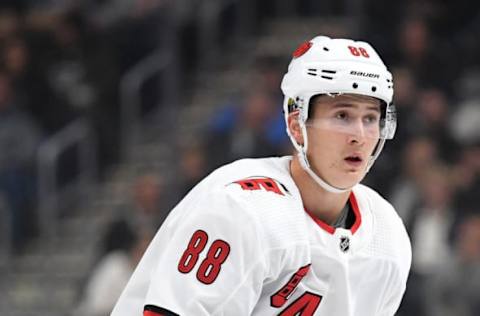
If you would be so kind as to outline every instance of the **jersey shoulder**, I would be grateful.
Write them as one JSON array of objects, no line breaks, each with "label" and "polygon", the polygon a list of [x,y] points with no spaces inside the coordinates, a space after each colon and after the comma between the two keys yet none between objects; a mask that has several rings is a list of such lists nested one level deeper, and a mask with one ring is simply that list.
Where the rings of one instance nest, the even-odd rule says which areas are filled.
[{"label": "jersey shoulder", "polygon": [[[175,209],[179,209],[190,208],[201,209],[201,212],[218,212],[227,213],[231,210],[237,212],[245,213],[252,207],[264,201],[271,203],[290,203],[298,198],[298,194],[294,194],[296,187],[288,171],[288,157],[272,158],[246,159],[239,160],[223,166],[215,170],[194,187],[174,209],[173,211],[178,213]],[[210,206],[217,204],[219,208]],[[223,207],[231,204],[231,207]]]},{"label": "jersey shoulder", "polygon": [[251,178],[272,178],[278,182],[282,182],[281,179],[285,181],[292,181],[288,171],[290,158],[288,157],[271,157],[269,158],[257,158],[241,159],[221,167],[212,172],[205,180],[209,182],[214,182],[224,186],[240,180]]},{"label": "jersey shoulder", "polygon": [[297,198],[296,187],[289,173],[289,157],[273,157],[271,158],[241,159],[221,167],[215,170],[200,183],[196,188],[198,192],[195,194],[201,194],[206,191],[229,196],[233,199],[245,203],[250,204],[256,201],[265,199],[282,203]]},{"label": "jersey shoulder", "polygon": [[411,245],[409,237],[404,224],[402,220],[392,205],[376,191],[364,185],[356,185],[354,192],[357,197],[363,200],[371,215],[372,225],[372,240],[366,249],[375,256],[388,258],[397,262],[407,274],[411,264]]},{"label": "jersey shoulder", "polygon": [[379,212],[387,220],[389,225],[393,225],[398,226],[398,225],[403,226],[403,222],[397,213],[392,204],[388,201],[376,191],[369,187],[361,184],[360,184],[355,187],[354,192],[357,197],[359,195],[368,202],[369,208],[371,212],[376,216]]},{"label": "jersey shoulder", "polygon": [[305,233],[305,218],[303,214],[303,208],[299,192],[290,175],[289,168],[290,157],[273,157],[271,158],[244,159],[233,162],[218,169],[210,175],[204,185],[209,186],[221,195],[226,196],[228,200],[234,201],[235,207],[222,212],[229,212],[228,216],[248,218],[249,223],[255,223],[266,239],[269,248],[283,247],[283,245],[307,240]]}]

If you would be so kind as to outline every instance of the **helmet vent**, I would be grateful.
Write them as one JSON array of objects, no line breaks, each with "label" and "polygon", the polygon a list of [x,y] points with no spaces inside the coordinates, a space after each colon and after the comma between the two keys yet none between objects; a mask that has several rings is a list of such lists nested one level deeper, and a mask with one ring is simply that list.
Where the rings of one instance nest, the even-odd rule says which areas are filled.
[{"label": "helmet vent", "polygon": [[336,74],[336,71],[334,70],[323,69],[321,70],[322,74],[321,78],[331,80],[333,80],[333,76],[331,76]]},{"label": "helmet vent", "polygon": [[[333,76],[331,76],[336,74],[336,71],[334,70],[330,70],[322,69],[321,72],[321,78],[332,80],[333,80]],[[320,75],[318,73],[319,69],[315,68],[308,68],[307,70],[307,74],[311,76],[316,76]]]},{"label": "helmet vent", "polygon": [[314,68],[310,68],[307,70],[307,74],[308,74],[312,76],[317,76],[317,71],[319,70]]}]

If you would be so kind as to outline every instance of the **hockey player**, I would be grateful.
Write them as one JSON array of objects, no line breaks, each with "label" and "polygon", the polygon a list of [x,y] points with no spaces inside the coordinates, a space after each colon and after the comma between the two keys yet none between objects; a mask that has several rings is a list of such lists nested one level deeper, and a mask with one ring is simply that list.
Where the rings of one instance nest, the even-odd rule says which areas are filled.
[{"label": "hockey player", "polygon": [[281,85],[285,96],[284,108],[287,131],[297,152],[296,156],[290,157],[239,160],[216,170],[197,185],[172,211],[156,235],[131,278],[113,311],[111,316],[208,315],[264,315],[390,316],[395,314],[404,293],[411,262],[411,247],[404,225],[392,206],[373,190],[359,183],[380,153],[386,140],[393,137],[396,125],[395,113],[391,104],[393,92],[392,76],[373,48],[365,42],[319,36],[301,45],[295,52]]}]

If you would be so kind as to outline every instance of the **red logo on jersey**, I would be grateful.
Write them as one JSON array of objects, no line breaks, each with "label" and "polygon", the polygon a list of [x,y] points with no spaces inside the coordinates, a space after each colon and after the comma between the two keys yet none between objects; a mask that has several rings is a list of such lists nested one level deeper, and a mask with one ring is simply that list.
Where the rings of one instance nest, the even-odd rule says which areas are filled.
[{"label": "red logo on jersey", "polygon": [[292,53],[293,58],[297,58],[302,56],[303,55],[311,48],[313,44],[310,42],[308,41],[303,43]]},{"label": "red logo on jersey", "polygon": [[273,192],[280,195],[284,195],[284,194],[280,189],[276,182],[273,179],[269,178],[257,178],[253,179],[246,179],[233,182],[236,183],[240,185],[243,190],[261,190],[262,188],[267,191],[272,192]]},{"label": "red logo on jersey", "polygon": [[273,295],[271,297],[271,305],[276,308],[281,307],[285,304],[288,299],[298,285],[308,272],[310,268],[310,264],[301,268],[292,276],[285,286],[284,286],[278,291]]},{"label": "red logo on jersey", "polygon": [[[312,293],[307,291],[289,305],[278,315],[281,316],[313,316],[319,305],[322,299],[322,296]],[[301,281],[307,274],[310,268],[310,263],[298,270],[282,288],[273,295],[271,297],[271,306],[277,308],[284,306],[296,289]]]},{"label": "red logo on jersey", "polygon": [[144,308],[143,316],[179,316],[178,314],[166,309],[162,308],[152,305],[145,305]]},{"label": "red logo on jersey", "polygon": [[313,316],[315,313],[319,305],[322,300],[322,296],[310,292],[306,292],[301,296],[278,315],[279,316]]}]

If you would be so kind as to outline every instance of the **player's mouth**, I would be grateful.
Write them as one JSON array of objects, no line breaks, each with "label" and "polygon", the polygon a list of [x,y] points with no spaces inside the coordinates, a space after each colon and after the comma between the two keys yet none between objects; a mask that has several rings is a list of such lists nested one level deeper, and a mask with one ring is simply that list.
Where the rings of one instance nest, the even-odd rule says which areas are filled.
[{"label": "player's mouth", "polygon": [[349,166],[357,168],[363,165],[363,159],[361,155],[359,154],[352,154],[344,158],[344,160]]}]

